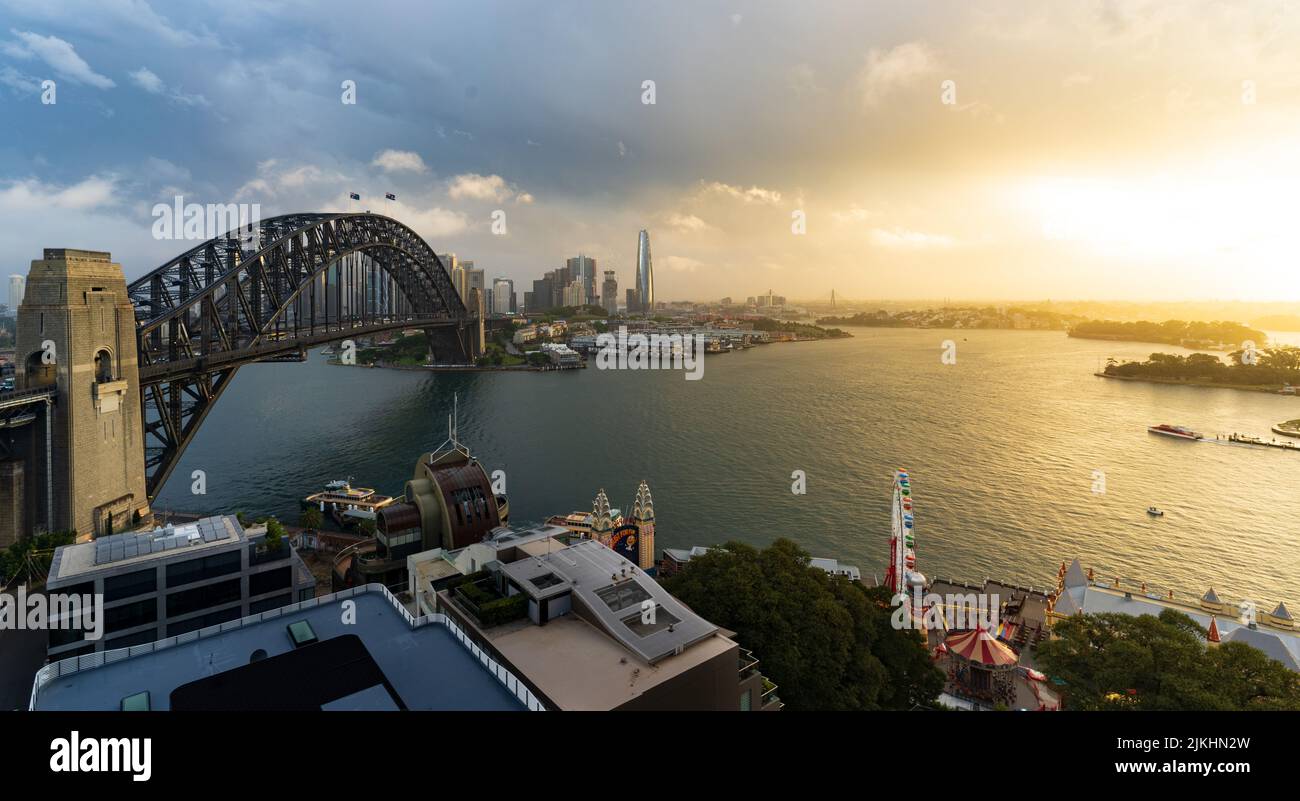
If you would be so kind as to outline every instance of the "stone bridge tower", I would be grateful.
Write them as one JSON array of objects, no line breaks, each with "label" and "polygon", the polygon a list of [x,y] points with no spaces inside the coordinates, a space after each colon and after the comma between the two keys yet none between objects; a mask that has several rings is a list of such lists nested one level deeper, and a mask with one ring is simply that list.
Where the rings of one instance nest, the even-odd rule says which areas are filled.
[{"label": "stone bridge tower", "polygon": [[[135,317],[121,266],[111,261],[110,253],[67,249],[45,249],[43,259],[31,262],[26,293],[18,312],[15,363],[19,390],[56,384],[58,390],[51,423],[52,526],[56,530],[76,530],[78,542],[150,522],[144,467],[143,426],[137,358]],[[35,448],[29,462],[28,477],[46,476],[45,449]],[[34,492],[29,497],[46,498],[46,492]],[[33,513],[28,519],[47,519]]]}]

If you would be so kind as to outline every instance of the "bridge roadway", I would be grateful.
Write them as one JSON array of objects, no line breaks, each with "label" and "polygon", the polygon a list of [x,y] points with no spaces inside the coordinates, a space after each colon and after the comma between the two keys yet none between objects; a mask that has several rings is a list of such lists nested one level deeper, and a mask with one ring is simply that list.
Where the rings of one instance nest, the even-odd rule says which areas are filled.
[{"label": "bridge roadway", "polygon": [[229,351],[216,351],[203,356],[168,360],[139,366],[140,383],[142,387],[187,375],[198,375],[295,353],[301,354],[312,348],[346,339],[411,328],[421,329],[456,324],[456,320],[448,314],[410,315],[378,321],[370,321],[363,325],[354,325],[347,322],[325,326],[318,324],[315,331],[277,337],[249,346]]}]

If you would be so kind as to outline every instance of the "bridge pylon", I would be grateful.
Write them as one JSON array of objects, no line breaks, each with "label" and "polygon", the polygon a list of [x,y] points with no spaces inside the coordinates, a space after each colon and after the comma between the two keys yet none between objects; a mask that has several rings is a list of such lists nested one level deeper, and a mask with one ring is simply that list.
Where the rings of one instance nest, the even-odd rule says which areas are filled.
[{"label": "bridge pylon", "polygon": [[52,530],[75,530],[79,541],[113,532],[127,531],[151,519],[146,495],[142,414],[137,357],[136,315],[120,265],[112,262],[110,253],[68,249],[45,249],[42,259],[32,261],[23,302],[18,311],[15,363],[19,389],[56,386],[48,439],[38,447],[28,448],[28,470],[29,498],[29,520],[49,520]]}]

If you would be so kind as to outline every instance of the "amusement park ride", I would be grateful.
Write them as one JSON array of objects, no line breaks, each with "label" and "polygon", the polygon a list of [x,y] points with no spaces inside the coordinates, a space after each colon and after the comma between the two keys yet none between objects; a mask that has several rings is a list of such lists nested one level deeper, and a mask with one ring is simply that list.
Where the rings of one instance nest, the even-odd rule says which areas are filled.
[{"label": "amusement park ride", "polygon": [[926,577],[916,570],[915,537],[913,507],[909,475],[906,470],[897,469],[894,477],[891,510],[891,559],[886,574],[886,584],[895,597],[903,595],[902,603],[908,605],[910,620],[916,625],[923,621],[923,612],[918,601],[919,590],[924,590]]}]

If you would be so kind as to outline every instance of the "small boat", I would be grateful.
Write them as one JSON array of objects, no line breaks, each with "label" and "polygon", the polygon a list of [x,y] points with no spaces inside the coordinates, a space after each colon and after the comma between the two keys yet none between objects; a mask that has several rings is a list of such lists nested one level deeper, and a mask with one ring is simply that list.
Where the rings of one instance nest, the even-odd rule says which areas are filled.
[{"label": "small boat", "polygon": [[1175,426],[1167,424],[1160,424],[1162,425],[1148,426],[1147,431],[1151,433],[1191,440],[1197,440],[1201,438],[1200,434],[1192,430],[1182,426]]},{"label": "small boat", "polygon": [[1154,506],[1150,506],[1147,510],[1147,514],[1154,517],[1158,517],[1165,515],[1163,511]]}]

